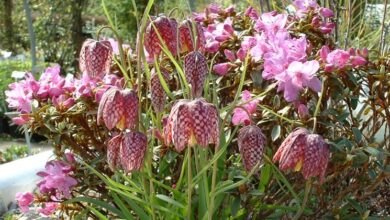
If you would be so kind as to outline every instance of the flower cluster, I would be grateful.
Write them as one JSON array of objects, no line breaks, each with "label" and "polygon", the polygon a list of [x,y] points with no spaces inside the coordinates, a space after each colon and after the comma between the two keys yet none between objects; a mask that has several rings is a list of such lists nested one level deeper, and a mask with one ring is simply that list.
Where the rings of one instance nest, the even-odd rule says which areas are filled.
[{"label": "flower cluster", "polygon": [[[42,202],[42,206],[37,209],[38,213],[42,214],[44,216],[50,216],[57,210],[59,206],[59,202],[65,199],[69,199],[71,196],[71,191],[78,183],[76,179],[72,177],[72,173],[74,170],[74,165],[76,161],[73,154],[67,151],[64,156],[63,160],[53,160],[46,163],[45,170],[37,173],[38,176],[42,177],[41,181],[37,183],[39,189],[39,193],[34,194],[30,192],[21,193],[17,193],[15,197],[20,209],[23,213],[28,212],[29,206],[33,204],[34,201],[38,202]],[[43,201],[42,198],[47,198]]]}]

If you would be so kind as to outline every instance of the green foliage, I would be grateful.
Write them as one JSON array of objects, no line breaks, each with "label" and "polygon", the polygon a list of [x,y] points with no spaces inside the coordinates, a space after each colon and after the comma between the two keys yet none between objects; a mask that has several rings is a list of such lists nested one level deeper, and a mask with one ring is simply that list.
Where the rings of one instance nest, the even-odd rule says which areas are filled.
[{"label": "green foliage", "polygon": [[5,149],[4,151],[0,151],[0,164],[8,162],[21,158],[25,157],[28,155],[29,149],[27,146],[21,145],[23,146],[15,145],[11,145],[10,147]]}]

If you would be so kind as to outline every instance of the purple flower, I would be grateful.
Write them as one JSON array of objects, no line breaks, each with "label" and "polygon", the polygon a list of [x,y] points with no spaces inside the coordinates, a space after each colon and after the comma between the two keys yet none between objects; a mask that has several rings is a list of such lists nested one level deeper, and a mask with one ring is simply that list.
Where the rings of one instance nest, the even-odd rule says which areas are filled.
[{"label": "purple flower", "polygon": [[332,17],[334,17],[334,14],[332,10],[331,9],[322,7],[319,11],[321,15],[327,18]]},{"label": "purple flower", "polygon": [[[247,125],[250,124],[251,120],[250,121],[250,116],[256,112],[257,105],[259,101],[258,99],[255,99],[245,104],[241,105],[242,108],[235,108],[233,113],[232,122],[234,125],[238,125],[242,123]],[[251,99],[251,94],[248,90],[244,90],[242,93],[242,102],[246,102]],[[249,112],[250,115],[248,115]]]},{"label": "purple flower", "polygon": [[326,60],[328,64],[330,64],[337,69],[341,69],[345,67],[349,61],[350,55],[349,53],[345,51],[340,49],[336,49],[328,54]]},{"label": "purple flower", "polygon": [[28,212],[30,204],[34,201],[34,195],[32,193],[28,192],[23,193],[19,192],[17,192],[15,197],[18,204],[20,208],[21,212],[25,213]]},{"label": "purple flower", "polygon": [[249,17],[254,20],[258,20],[259,18],[259,13],[251,6],[247,8],[244,14],[244,15]]},{"label": "purple flower", "polygon": [[224,54],[226,57],[230,62],[234,62],[236,60],[236,56],[235,55],[231,50],[225,49],[224,52]]},{"label": "purple flower", "polygon": [[213,67],[213,71],[217,73],[218,75],[223,76],[227,74],[229,70],[230,66],[230,64],[228,63],[218,63],[220,64],[215,64]]},{"label": "purple flower", "polygon": [[306,105],[302,104],[299,104],[298,107],[298,114],[301,119],[306,119],[309,115],[309,111]]},{"label": "purple flower", "polygon": [[57,97],[53,97],[52,100],[54,106],[58,109],[62,110],[66,110],[73,106],[75,103],[75,102],[74,98],[68,96],[68,95],[63,94]]}]

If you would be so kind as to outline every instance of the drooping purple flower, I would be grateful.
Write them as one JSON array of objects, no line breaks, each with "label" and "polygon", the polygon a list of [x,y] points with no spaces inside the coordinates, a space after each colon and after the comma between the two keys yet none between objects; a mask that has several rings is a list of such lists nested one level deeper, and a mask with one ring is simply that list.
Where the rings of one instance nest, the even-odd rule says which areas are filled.
[{"label": "drooping purple flower", "polygon": [[257,163],[261,162],[263,154],[265,142],[265,137],[261,130],[258,126],[254,125],[248,125],[240,129],[238,136],[238,144],[240,153],[243,161],[242,161],[244,166],[247,171],[251,171]]},{"label": "drooping purple flower", "polygon": [[123,168],[127,172],[131,172],[136,170],[140,170],[143,164],[144,158],[145,153],[147,148],[147,138],[145,134],[139,132],[135,132],[131,131],[124,134],[117,135],[110,140],[107,145],[107,161],[112,171],[121,168]]},{"label": "drooping purple flower", "polygon": [[[165,44],[168,49],[173,55],[177,55],[177,24],[175,20],[162,15],[157,17],[152,18],[152,20],[148,25],[145,32],[144,41],[144,45],[146,50],[151,57],[158,56],[162,52],[162,48]],[[162,41],[160,41],[159,34],[160,36]]]},{"label": "drooping purple flower", "polygon": [[103,96],[99,104],[97,116],[97,123],[101,124],[102,119],[109,130],[111,130],[116,127],[122,130],[127,129],[131,129],[135,128],[138,118],[138,98],[135,92],[127,89],[124,90],[113,87],[106,91]]},{"label": "drooping purple flower", "polygon": [[182,151],[188,146],[192,146],[198,144],[202,147],[207,147],[209,143],[215,144],[217,147],[219,144],[219,119],[218,112],[215,106],[207,102],[203,99],[187,100],[183,99],[178,101],[177,101],[170,112],[166,126],[164,127],[165,143],[167,145],[173,144],[178,152]]},{"label": "drooping purple flower", "polygon": [[321,136],[317,134],[310,134],[306,129],[302,128],[298,128],[291,132],[283,142],[273,157],[273,161],[279,161],[279,168],[282,170],[292,169],[295,171],[300,171],[302,168],[302,173],[305,179],[307,179],[310,177],[319,177],[321,183],[323,182],[328,162],[330,156],[329,147]]},{"label": "drooping purple flower", "polygon": [[[180,46],[180,51],[183,52],[190,52],[196,50],[203,50],[205,46],[206,42],[204,32],[202,27],[199,23],[193,22],[190,20],[184,20],[181,24],[179,28]],[[195,45],[195,38],[197,39],[197,40]],[[194,32],[195,29],[195,34]],[[195,47],[196,44],[196,48]]]},{"label": "drooping purple flower", "polygon": [[[162,85],[156,69],[154,67],[151,71],[151,98],[153,107],[156,112],[162,112],[164,109],[166,100],[166,96],[167,96]],[[160,67],[160,71],[162,76],[166,83],[168,83],[169,76],[169,72],[164,68]]]},{"label": "drooping purple flower", "polygon": [[106,40],[102,41],[98,41],[91,39],[87,39],[83,44],[80,53],[79,66],[81,73],[85,73],[89,75],[93,79],[98,78],[96,79],[102,78],[106,74],[110,72],[111,63],[113,50],[109,41]]},{"label": "drooping purple flower", "polygon": [[186,77],[188,84],[191,84],[193,97],[199,97],[202,95],[203,89],[204,81],[208,72],[207,62],[206,59],[203,54],[197,51],[193,51],[185,56],[184,61],[184,69]]}]

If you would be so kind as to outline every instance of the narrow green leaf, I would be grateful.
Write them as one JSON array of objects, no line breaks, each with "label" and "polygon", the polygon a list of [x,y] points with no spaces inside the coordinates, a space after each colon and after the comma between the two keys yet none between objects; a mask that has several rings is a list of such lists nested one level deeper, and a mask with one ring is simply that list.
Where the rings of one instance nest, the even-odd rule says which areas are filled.
[{"label": "narrow green leaf", "polygon": [[157,194],[156,196],[157,198],[166,202],[173,205],[183,209],[186,207],[182,204],[167,196],[162,194]]},{"label": "narrow green leaf", "polygon": [[353,135],[354,133],[355,140],[357,143],[361,143],[360,142],[362,139],[362,134],[358,128],[353,127],[352,129]]},{"label": "narrow green leaf", "polygon": [[93,213],[101,220],[107,220],[109,219],[104,216],[104,215],[94,208],[90,206],[87,208]]},{"label": "narrow green leaf", "polygon": [[280,136],[281,132],[281,126],[279,125],[275,125],[272,130],[271,135],[272,141],[273,141],[277,140]]}]

